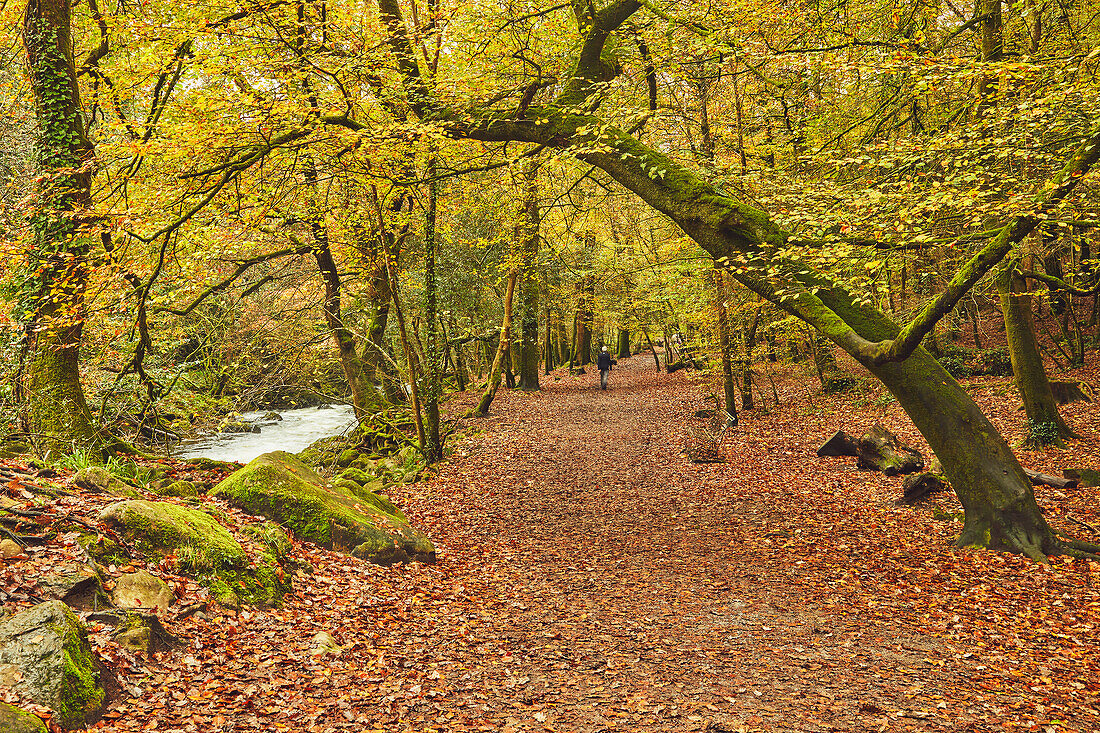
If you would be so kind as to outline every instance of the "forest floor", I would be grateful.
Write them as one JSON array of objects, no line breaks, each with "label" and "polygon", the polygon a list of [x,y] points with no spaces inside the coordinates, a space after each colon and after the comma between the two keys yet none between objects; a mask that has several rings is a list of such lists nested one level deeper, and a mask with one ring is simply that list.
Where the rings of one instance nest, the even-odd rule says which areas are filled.
[{"label": "forest floor", "polygon": [[[213,612],[168,621],[189,647],[148,660],[133,658],[92,636],[121,673],[128,693],[99,725],[105,730],[214,731],[888,731],[1100,731],[1100,577],[1100,564],[1056,558],[1047,566],[1013,556],[953,547],[960,508],[952,495],[914,508],[895,508],[902,480],[856,470],[853,458],[817,458],[814,450],[838,428],[858,434],[877,421],[929,454],[897,404],[874,389],[825,398],[814,379],[789,366],[774,373],[778,405],[761,366],[767,408],[747,412],[721,445],[726,462],[694,465],[682,455],[684,432],[715,387],[704,380],[656,372],[650,354],[619,361],[608,392],[599,391],[596,374],[547,377],[539,394],[501,390],[487,419],[466,421],[453,453],[433,474],[390,495],[439,548],[439,562],[382,568],[296,542],[297,557],[313,566],[281,609]],[[1018,451],[1025,465],[1052,475],[1073,467],[1100,467],[1100,425],[1095,404],[1077,403],[1064,412],[1084,437],[1065,450]],[[1038,498],[1052,524],[1085,539],[1099,540],[1100,488],[1059,491],[1039,487]],[[1023,418],[1008,379],[979,379],[968,387],[1010,439],[1022,438]],[[330,632],[343,649],[325,654],[310,648],[313,634]],[[448,404],[455,415],[476,399],[467,393]],[[1097,384],[1095,367],[1075,375]]]}]

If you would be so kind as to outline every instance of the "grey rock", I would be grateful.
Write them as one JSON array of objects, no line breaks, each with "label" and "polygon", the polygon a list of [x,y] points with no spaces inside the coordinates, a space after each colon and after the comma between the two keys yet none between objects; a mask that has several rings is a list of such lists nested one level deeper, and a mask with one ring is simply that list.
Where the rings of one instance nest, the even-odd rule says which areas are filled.
[{"label": "grey rock", "polygon": [[105,597],[100,577],[93,566],[73,563],[64,563],[39,578],[38,584],[45,596],[62,601],[73,609],[93,609],[101,598]]},{"label": "grey rock", "polygon": [[162,580],[145,570],[138,570],[123,575],[117,579],[111,595],[115,605],[124,608],[148,608],[162,612],[167,610],[173,599],[173,595],[167,584]]},{"label": "grey rock", "polygon": [[38,703],[50,708],[54,714],[53,721],[65,729],[81,728],[91,724],[100,718],[106,706],[119,690],[118,681],[91,649],[84,625],[62,601],[48,601],[14,615],[0,624],[0,685],[11,687]]}]

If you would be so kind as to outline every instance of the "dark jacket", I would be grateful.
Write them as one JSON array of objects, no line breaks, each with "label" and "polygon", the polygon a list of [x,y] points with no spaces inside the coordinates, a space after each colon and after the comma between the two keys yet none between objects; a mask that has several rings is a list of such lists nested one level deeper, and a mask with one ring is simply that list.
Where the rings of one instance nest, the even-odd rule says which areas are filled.
[{"label": "dark jacket", "polygon": [[612,362],[611,357],[609,352],[600,352],[597,358],[597,366],[600,371],[611,369]]}]

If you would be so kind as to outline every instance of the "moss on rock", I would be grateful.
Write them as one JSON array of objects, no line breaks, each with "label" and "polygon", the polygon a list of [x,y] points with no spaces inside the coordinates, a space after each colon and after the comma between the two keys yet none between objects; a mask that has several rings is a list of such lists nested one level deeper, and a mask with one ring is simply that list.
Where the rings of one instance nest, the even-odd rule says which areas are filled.
[{"label": "moss on rock", "polygon": [[211,492],[211,496],[223,496],[246,511],[264,516],[288,528],[298,537],[312,541],[324,547],[347,551],[367,545],[359,555],[378,563],[384,564],[409,558],[429,562],[434,560],[435,548],[423,534],[409,525],[403,514],[386,499],[366,491],[326,485],[324,480],[301,460],[292,454],[279,451],[262,455],[218,484]]},{"label": "moss on rock", "polygon": [[38,716],[5,703],[0,703],[0,731],[7,733],[47,733],[47,728]]},{"label": "moss on rock", "polygon": [[170,483],[157,491],[160,495],[171,497],[195,497],[199,496],[201,492],[198,487],[193,482],[182,480]]},{"label": "moss on rock", "polygon": [[117,680],[102,664],[91,648],[85,627],[67,606],[59,601],[50,601],[30,608],[8,619],[0,628],[0,668],[18,671],[9,681],[5,675],[0,675],[0,684],[10,684],[37,702],[50,708],[54,714],[53,720],[65,729],[81,728],[98,720],[111,696],[118,690]]},{"label": "moss on rock", "polygon": [[100,514],[100,519],[126,536],[145,557],[176,556],[182,571],[193,575],[210,588],[217,599],[225,605],[236,605],[240,602],[261,606],[276,605],[291,585],[276,558],[266,556],[250,559],[242,546],[216,519],[205,512],[180,506],[168,502],[124,501],[107,506]]}]

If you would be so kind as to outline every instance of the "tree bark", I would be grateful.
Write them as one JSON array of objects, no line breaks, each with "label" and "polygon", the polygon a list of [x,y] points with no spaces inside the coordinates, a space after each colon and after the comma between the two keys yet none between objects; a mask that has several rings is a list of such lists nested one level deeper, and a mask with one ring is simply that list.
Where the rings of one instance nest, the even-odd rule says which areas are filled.
[{"label": "tree bark", "polygon": [[508,275],[504,304],[504,313],[498,348],[491,367],[487,384],[475,412],[483,417],[488,415],[489,408],[500,386],[504,359],[506,358],[509,345],[512,322],[512,309],[514,292],[518,274],[514,268]]},{"label": "tree bark", "polygon": [[526,391],[539,391],[539,350],[538,315],[539,285],[537,267],[540,219],[537,185],[538,161],[533,159],[524,166],[523,175],[525,185],[517,231],[517,235],[522,257],[522,295],[521,336],[519,344],[518,387]]},{"label": "tree bark", "polygon": [[35,245],[28,252],[23,287],[28,299],[21,308],[26,334],[26,363],[21,390],[26,407],[25,426],[43,452],[98,448],[105,444],[92,419],[80,379],[79,363],[85,313],[85,298],[89,273],[87,259],[92,240],[99,235],[90,201],[95,149],[86,135],[72,53],[70,3],[65,0],[28,0],[24,17],[23,34],[38,126],[34,157],[38,172],[37,205],[29,217]]},{"label": "tree bark", "polygon": [[733,369],[728,313],[726,302],[727,290],[725,286],[722,268],[715,268],[712,272],[717,318],[717,327],[721,361],[723,390],[726,412],[736,420],[737,411],[736,402],[736,385]]},{"label": "tree bark", "polygon": [[1008,348],[1016,383],[1031,427],[1030,441],[1037,444],[1050,443],[1064,446],[1063,439],[1074,435],[1062,417],[1044,366],[1035,335],[1030,293],[1025,292],[1026,284],[1016,273],[1016,264],[1014,260],[1001,270],[996,279],[1005,324]]}]

